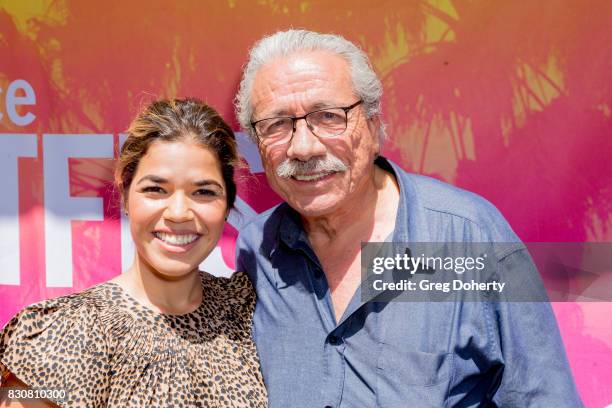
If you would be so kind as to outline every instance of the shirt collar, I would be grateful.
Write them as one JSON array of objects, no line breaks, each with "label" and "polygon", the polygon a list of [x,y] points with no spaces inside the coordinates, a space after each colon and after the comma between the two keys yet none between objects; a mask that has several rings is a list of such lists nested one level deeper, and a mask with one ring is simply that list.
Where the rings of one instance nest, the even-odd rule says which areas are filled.
[{"label": "shirt collar", "polygon": [[377,166],[393,175],[399,187],[399,200],[394,229],[391,239],[392,242],[408,242],[409,234],[409,225],[410,217],[408,204],[413,201],[409,197],[413,196],[413,191],[412,186],[408,185],[405,179],[402,175],[403,170],[396,164],[382,156],[376,158],[375,163]]},{"label": "shirt collar", "polygon": [[279,240],[289,247],[294,249],[299,240],[304,240],[304,232],[299,214],[286,203],[286,208],[280,219],[279,230]]},{"label": "shirt collar", "polygon": [[281,245],[293,250],[303,250],[314,262],[319,263],[310,245],[307,235],[303,228],[301,218],[299,214],[285,202],[279,205],[275,213],[278,215],[275,217],[277,221],[275,238],[270,245],[265,247],[265,251],[270,259]]}]

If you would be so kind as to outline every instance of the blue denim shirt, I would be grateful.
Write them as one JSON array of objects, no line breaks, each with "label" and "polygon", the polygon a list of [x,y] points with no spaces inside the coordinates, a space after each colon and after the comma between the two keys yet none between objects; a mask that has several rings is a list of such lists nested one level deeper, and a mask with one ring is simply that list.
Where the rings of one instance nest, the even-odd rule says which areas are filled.
[{"label": "blue denim shirt", "polygon": [[[262,214],[240,232],[237,247],[237,269],[248,272],[259,295],[252,326],[271,407],[474,407],[489,406],[512,407],[581,407],[582,403],[576,391],[553,313],[547,302],[362,302],[358,290],[340,321],[336,321],[325,275],[301,225],[299,215],[284,203]],[[481,197],[430,178],[407,173],[386,159],[379,158],[376,163],[394,175],[400,187],[400,199],[393,237],[394,242],[513,242],[519,240],[496,208]],[[502,257],[498,262],[511,264],[531,262],[525,250],[517,250]]]}]

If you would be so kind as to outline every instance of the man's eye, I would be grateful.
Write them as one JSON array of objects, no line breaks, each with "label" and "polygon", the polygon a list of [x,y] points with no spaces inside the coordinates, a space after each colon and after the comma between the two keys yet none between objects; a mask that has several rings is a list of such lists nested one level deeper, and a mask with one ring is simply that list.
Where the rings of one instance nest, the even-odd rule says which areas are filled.
[{"label": "man's eye", "polygon": [[286,118],[279,118],[279,119],[272,120],[268,127],[268,130],[273,131],[279,129],[285,128],[290,120]]},{"label": "man's eye", "polygon": [[338,112],[329,110],[330,111],[321,111],[318,117],[321,121],[329,123],[333,123],[337,122],[342,121],[344,120],[343,116]]}]

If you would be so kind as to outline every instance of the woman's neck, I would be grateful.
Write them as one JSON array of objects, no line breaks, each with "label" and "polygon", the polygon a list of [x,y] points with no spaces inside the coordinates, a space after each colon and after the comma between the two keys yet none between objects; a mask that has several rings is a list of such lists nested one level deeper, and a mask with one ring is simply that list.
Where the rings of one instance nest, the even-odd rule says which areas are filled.
[{"label": "woman's neck", "polygon": [[200,272],[196,269],[189,273],[178,277],[170,276],[159,273],[148,265],[136,254],[135,261],[128,271],[112,280],[118,284],[140,303],[144,306],[161,313],[168,314],[185,314],[193,311],[198,308],[202,301],[203,295],[201,285]]}]

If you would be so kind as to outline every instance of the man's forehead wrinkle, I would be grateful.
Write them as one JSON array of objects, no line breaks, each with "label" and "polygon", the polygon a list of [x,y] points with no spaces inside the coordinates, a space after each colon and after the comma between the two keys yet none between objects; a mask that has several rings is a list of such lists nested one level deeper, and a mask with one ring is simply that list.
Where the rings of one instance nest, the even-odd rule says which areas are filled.
[{"label": "man's forehead wrinkle", "polygon": [[347,64],[341,57],[325,52],[311,52],[271,60],[256,73],[252,93],[252,100],[254,111],[254,118],[258,119],[278,115],[288,115],[303,114],[313,109],[329,106],[348,103],[347,99],[354,95]]},{"label": "man's forehead wrinkle", "polygon": [[[269,84],[269,88],[261,97],[255,107],[259,114],[265,115],[276,114],[281,115],[285,114],[289,115],[294,114],[296,109],[309,109],[316,105],[329,105],[334,103],[328,102],[334,94],[330,91],[331,87],[326,86],[326,81],[322,81],[318,79],[311,79],[300,82],[300,87],[283,85],[277,86],[273,84]],[[261,106],[261,110],[259,110],[257,105]]]}]

